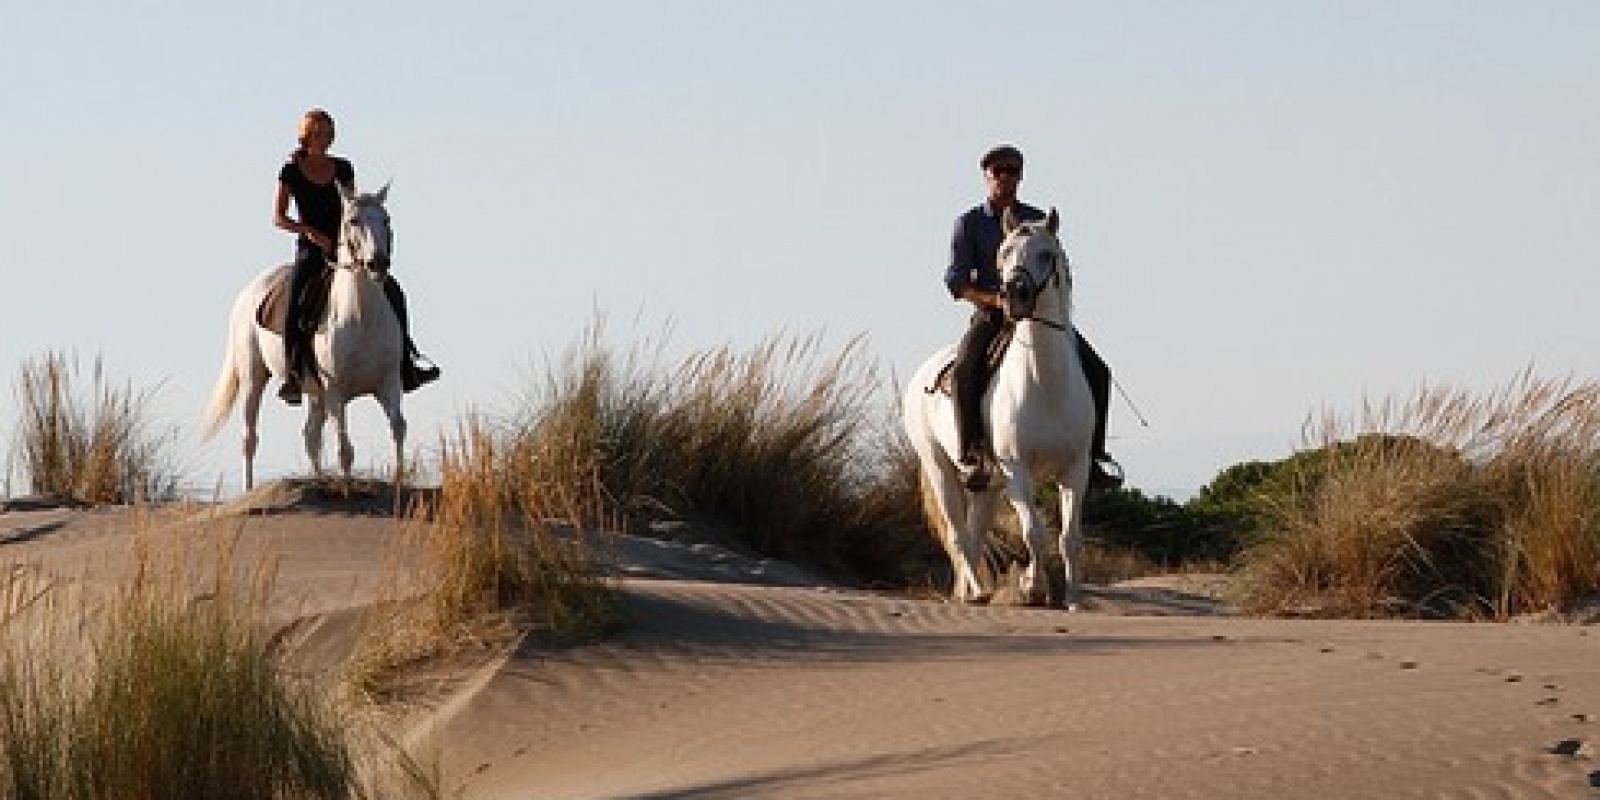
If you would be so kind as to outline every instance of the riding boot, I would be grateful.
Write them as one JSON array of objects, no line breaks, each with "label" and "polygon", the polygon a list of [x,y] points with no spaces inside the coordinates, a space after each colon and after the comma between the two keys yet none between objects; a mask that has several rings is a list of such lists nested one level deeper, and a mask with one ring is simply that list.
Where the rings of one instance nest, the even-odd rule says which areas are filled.
[{"label": "riding boot", "polygon": [[292,267],[283,336],[286,374],[279,392],[280,398],[290,405],[298,405],[301,400],[303,376],[309,372],[306,367],[310,336],[305,321],[308,290],[313,281],[324,269],[321,251],[312,243],[302,240],[297,246],[296,259]]},{"label": "riding boot", "polygon": [[982,401],[989,380],[987,360],[989,349],[1004,323],[1003,314],[996,309],[978,309],[971,317],[968,330],[959,344],[952,376],[958,446],[958,465],[974,471],[969,478],[969,488],[977,490],[987,484],[987,472],[983,469],[987,442],[983,416]]},{"label": "riding boot", "polygon": [[424,358],[417,349],[410,336],[405,335],[405,350],[401,366],[403,391],[410,392],[440,377],[441,369],[430,361],[427,366],[419,366],[418,359]]},{"label": "riding boot", "polygon": [[278,393],[280,399],[292,406],[300,405],[302,393],[301,377],[304,373],[304,336],[296,321],[291,320],[286,323],[284,335],[285,361],[286,373]]}]

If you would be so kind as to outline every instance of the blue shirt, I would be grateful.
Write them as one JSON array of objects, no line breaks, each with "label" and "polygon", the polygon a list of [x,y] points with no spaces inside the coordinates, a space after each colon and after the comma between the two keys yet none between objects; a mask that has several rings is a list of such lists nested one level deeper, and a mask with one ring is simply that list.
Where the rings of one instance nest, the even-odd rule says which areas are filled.
[{"label": "blue shirt", "polygon": [[[996,264],[998,250],[1004,239],[1000,212],[994,211],[986,201],[959,216],[956,220],[952,236],[950,264],[945,273],[945,283],[954,298],[960,299],[960,289],[969,286],[988,292],[998,292],[1002,285]],[[1018,222],[1040,221],[1046,218],[1045,212],[1019,201],[1012,211]]]}]

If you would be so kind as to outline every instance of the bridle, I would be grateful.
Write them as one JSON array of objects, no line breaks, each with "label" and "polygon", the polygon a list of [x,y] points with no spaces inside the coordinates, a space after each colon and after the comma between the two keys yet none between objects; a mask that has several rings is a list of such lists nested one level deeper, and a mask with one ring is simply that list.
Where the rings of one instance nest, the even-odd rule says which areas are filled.
[{"label": "bridle", "polygon": [[[329,267],[360,269],[380,275],[386,275],[390,265],[389,252],[392,246],[392,232],[385,223],[382,234],[385,239],[380,248],[367,241],[368,247],[360,248],[363,252],[359,254],[355,242],[364,240],[371,240],[375,235],[370,225],[363,224],[361,211],[363,204],[356,200],[353,204],[354,213],[346,214],[342,222],[338,260]],[[388,221],[387,213],[379,206],[378,211],[383,214],[384,223]],[[363,257],[365,252],[373,252],[377,254],[376,258]]]},{"label": "bridle", "polygon": [[[1041,294],[1053,283],[1070,281],[1070,277],[1064,273],[1071,266],[1066,263],[1066,255],[1057,248],[1050,248],[1042,251],[1048,257],[1049,271],[1042,279],[1036,277],[1031,269],[1031,259],[1027,259],[1017,267],[1013,275],[1005,281],[1000,294],[1004,300],[1015,292],[1030,299],[1029,313],[1011,316],[1008,303],[1007,314],[1016,322],[1032,321],[1063,332],[1070,330],[1066,324],[1034,315],[1032,310]],[[1031,230],[1027,236],[1041,235]]]}]

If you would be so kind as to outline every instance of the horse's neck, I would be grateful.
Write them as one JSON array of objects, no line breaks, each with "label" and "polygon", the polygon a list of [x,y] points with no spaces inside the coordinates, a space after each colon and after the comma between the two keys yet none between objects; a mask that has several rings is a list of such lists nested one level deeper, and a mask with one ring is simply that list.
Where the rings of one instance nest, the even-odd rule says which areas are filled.
[{"label": "horse's neck", "polygon": [[334,325],[358,323],[369,318],[377,301],[384,299],[376,283],[353,269],[345,267],[334,268],[328,302],[328,322]]},{"label": "horse's neck", "polygon": [[1067,391],[1077,376],[1083,373],[1076,332],[1070,318],[1070,306],[1062,292],[1053,289],[1046,297],[1052,298],[1050,302],[1041,302],[1035,310],[1035,319],[1019,323],[1001,369],[1012,369],[1049,390]]}]

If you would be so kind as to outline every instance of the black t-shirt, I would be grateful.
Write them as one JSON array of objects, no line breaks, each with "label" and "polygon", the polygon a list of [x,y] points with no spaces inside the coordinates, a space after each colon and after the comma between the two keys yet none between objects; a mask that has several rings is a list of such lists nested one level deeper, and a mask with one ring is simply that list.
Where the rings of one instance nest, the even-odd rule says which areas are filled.
[{"label": "black t-shirt", "polygon": [[301,169],[296,159],[292,158],[284,164],[279,173],[279,181],[288,186],[296,208],[299,221],[327,235],[331,241],[338,243],[342,210],[342,201],[336,183],[342,184],[348,189],[354,186],[353,166],[347,159],[332,157],[335,168],[333,180],[326,184],[318,184],[310,180]]}]

